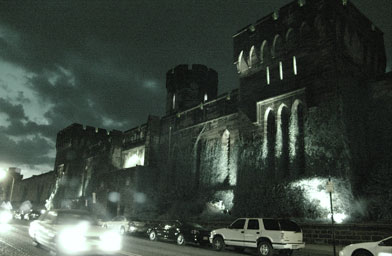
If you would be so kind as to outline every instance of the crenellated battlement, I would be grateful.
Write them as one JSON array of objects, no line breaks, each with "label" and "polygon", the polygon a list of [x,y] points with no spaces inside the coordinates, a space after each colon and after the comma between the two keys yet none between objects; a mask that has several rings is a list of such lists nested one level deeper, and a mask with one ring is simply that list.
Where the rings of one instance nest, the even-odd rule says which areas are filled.
[{"label": "crenellated battlement", "polygon": [[167,72],[166,77],[167,99],[166,113],[170,114],[190,108],[209,100],[215,99],[217,95],[218,75],[216,71],[201,64],[193,64],[190,69],[188,65],[182,64],[184,65],[179,65]]},{"label": "crenellated battlement", "polygon": [[86,138],[90,140],[99,141],[105,141],[117,136],[122,135],[122,132],[117,130],[112,130],[110,131],[102,128],[98,128],[90,126],[85,126],[79,123],[75,123],[60,131],[57,135],[56,146],[58,148],[64,148],[72,146],[72,140],[81,140]]},{"label": "crenellated battlement", "polygon": [[[285,69],[294,65],[292,56],[302,57],[302,65],[312,64],[311,60],[322,49],[337,47],[331,52],[349,57],[357,65],[361,65],[363,70],[370,76],[377,76],[385,72],[385,56],[382,32],[355,7],[349,0],[320,0],[312,1],[298,0],[287,5],[238,31],[233,37],[234,44],[233,61],[236,66],[240,76],[247,76],[259,71],[273,68],[278,69],[283,64]],[[379,61],[380,65],[374,66]]]}]

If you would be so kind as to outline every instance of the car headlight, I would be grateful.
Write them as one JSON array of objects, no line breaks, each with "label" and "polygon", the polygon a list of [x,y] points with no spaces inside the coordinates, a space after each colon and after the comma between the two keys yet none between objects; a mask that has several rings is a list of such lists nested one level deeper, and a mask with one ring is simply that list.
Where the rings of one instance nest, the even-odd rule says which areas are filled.
[{"label": "car headlight", "polygon": [[87,246],[85,234],[88,227],[88,225],[83,223],[84,224],[80,224],[75,227],[65,229],[60,232],[58,236],[58,244],[59,248],[62,252],[73,253],[84,251],[87,249]]},{"label": "car headlight", "polygon": [[131,227],[129,228],[130,232],[134,232],[136,229],[137,228],[133,226],[129,226]]},{"label": "car headlight", "polygon": [[100,248],[105,251],[116,251],[121,249],[122,245],[122,239],[121,235],[117,232],[111,231],[107,231],[109,232],[106,232],[100,236]]}]

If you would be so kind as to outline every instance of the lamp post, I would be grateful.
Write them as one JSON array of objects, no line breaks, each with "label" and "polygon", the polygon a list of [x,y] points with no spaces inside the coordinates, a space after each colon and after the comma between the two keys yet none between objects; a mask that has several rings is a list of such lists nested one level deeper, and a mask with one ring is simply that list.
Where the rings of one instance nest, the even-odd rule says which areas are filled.
[{"label": "lamp post", "polygon": [[336,250],[335,239],[334,220],[333,206],[332,199],[332,194],[334,190],[332,181],[330,176],[326,186],[326,189],[330,196],[330,200],[331,216],[332,233],[333,251],[333,255],[336,256]]},{"label": "lamp post", "polygon": [[[11,176],[12,179],[11,188],[9,199],[10,203],[12,201],[13,191],[15,180],[15,179],[13,175],[8,175]],[[0,180],[2,180],[6,178],[7,176],[7,172],[5,170],[1,169],[0,170]]]}]

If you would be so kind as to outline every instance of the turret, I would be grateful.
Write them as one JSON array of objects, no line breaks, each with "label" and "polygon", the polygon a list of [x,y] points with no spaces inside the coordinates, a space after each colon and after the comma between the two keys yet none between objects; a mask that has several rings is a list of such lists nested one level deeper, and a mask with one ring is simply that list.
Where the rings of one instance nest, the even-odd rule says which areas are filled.
[{"label": "turret", "polygon": [[203,102],[209,101],[217,98],[218,75],[215,70],[207,68],[205,65],[193,64],[190,70],[187,65],[179,65],[167,72],[166,77],[167,98],[166,109],[166,114],[171,114],[191,108],[198,105]]}]

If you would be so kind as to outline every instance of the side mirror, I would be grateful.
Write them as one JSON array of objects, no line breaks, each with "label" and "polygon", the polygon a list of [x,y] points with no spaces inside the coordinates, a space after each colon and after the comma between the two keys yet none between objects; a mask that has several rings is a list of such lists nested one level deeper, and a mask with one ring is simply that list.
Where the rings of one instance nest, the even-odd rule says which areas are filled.
[{"label": "side mirror", "polygon": [[382,241],[377,245],[380,246],[385,246],[385,245],[384,241]]}]

